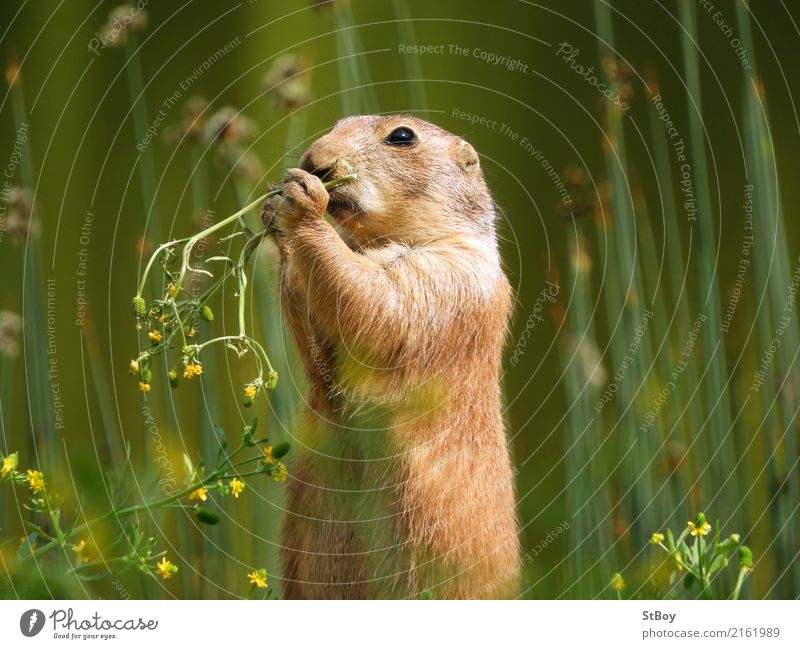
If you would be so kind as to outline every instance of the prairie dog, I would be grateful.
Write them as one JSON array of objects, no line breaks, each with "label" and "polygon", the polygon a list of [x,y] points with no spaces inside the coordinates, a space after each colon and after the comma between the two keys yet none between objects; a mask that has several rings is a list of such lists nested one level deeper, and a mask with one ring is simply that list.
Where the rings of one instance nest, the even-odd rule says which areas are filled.
[{"label": "prairie dog", "polygon": [[[495,233],[495,210],[474,148],[464,140],[416,117],[396,115],[348,117],[305,150],[298,168],[287,172],[282,194],[264,202],[262,220],[273,227],[280,256],[281,304],[304,364],[310,386],[296,430],[298,454],[290,476],[282,542],[285,598],[408,598],[429,590],[435,598],[496,598],[517,596],[520,576],[518,535],[512,468],[504,428],[500,382],[501,357],[512,301],[511,289],[502,269]],[[327,192],[321,181],[355,172],[357,179]]]}]

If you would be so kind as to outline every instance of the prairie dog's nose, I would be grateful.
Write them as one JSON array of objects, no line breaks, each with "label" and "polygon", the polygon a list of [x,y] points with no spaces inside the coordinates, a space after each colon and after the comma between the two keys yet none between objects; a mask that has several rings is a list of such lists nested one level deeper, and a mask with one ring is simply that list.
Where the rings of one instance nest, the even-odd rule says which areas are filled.
[{"label": "prairie dog's nose", "polygon": [[300,162],[300,168],[324,180],[329,180],[334,171],[337,162],[327,157],[322,157],[314,144],[302,156]]}]

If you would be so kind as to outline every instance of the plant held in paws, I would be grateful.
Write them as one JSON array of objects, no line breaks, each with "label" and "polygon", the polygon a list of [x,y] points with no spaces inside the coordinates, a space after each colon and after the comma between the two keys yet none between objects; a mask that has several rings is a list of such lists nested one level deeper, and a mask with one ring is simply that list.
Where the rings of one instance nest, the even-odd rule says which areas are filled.
[{"label": "plant held in paws", "polygon": [[[214,344],[223,344],[241,357],[252,353],[256,359],[257,377],[244,386],[244,406],[250,406],[261,389],[273,390],[278,378],[262,345],[246,331],[245,312],[248,262],[265,236],[270,233],[269,227],[253,234],[241,220],[245,214],[261,205],[264,200],[281,194],[282,188],[277,188],[260,197],[230,216],[192,236],[176,239],[160,245],[151,256],[140,279],[137,293],[132,302],[138,329],[147,331],[149,346],[130,361],[130,373],[138,379],[140,391],[150,392],[152,375],[151,367],[154,359],[175,349],[179,352],[168,374],[171,387],[177,387],[181,378],[191,379],[202,374],[203,368],[201,355],[204,349]],[[219,336],[202,342],[196,341],[202,323],[213,321],[214,315],[207,301],[228,281],[232,279],[237,282],[238,316],[238,333]],[[216,275],[209,270],[190,267],[190,261],[193,249],[200,241],[234,223],[238,223],[237,231],[219,240],[219,244],[240,237],[247,237],[236,259],[226,255],[213,256],[206,261],[222,264],[224,269]],[[164,273],[166,289],[164,295],[148,303],[143,296],[149,274],[157,263]],[[202,273],[214,280],[201,294],[195,295],[184,287],[185,278],[192,273]],[[327,190],[353,180],[355,176],[351,174],[323,183]]]}]

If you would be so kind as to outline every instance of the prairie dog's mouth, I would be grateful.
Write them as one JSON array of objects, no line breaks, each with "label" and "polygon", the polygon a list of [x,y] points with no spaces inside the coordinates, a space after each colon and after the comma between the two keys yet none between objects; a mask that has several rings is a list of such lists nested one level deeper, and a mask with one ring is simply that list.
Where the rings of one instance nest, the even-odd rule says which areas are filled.
[{"label": "prairie dog's mouth", "polygon": [[335,217],[344,217],[354,215],[361,211],[360,207],[357,201],[343,191],[341,187],[337,187],[329,190],[328,212]]},{"label": "prairie dog's mouth", "polygon": [[353,196],[353,191],[350,187],[352,181],[357,180],[357,175],[351,163],[344,156],[332,160],[329,164],[315,165],[310,157],[300,164],[310,173],[316,176],[326,183],[337,183],[335,186],[328,188],[329,199],[328,212],[339,220],[352,215],[361,211],[359,203]]}]

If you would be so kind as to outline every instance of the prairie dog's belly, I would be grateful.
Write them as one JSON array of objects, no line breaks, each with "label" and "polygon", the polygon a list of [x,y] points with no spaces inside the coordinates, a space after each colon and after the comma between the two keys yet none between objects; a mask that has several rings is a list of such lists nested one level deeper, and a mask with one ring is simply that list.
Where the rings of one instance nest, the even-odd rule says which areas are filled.
[{"label": "prairie dog's belly", "polygon": [[297,596],[319,598],[349,598],[404,597],[409,590],[410,547],[404,540],[399,494],[404,481],[401,460],[391,448],[386,430],[345,427],[325,420],[312,413],[304,413],[299,432],[301,452],[290,484],[283,543],[288,560],[286,578],[297,580]]}]

